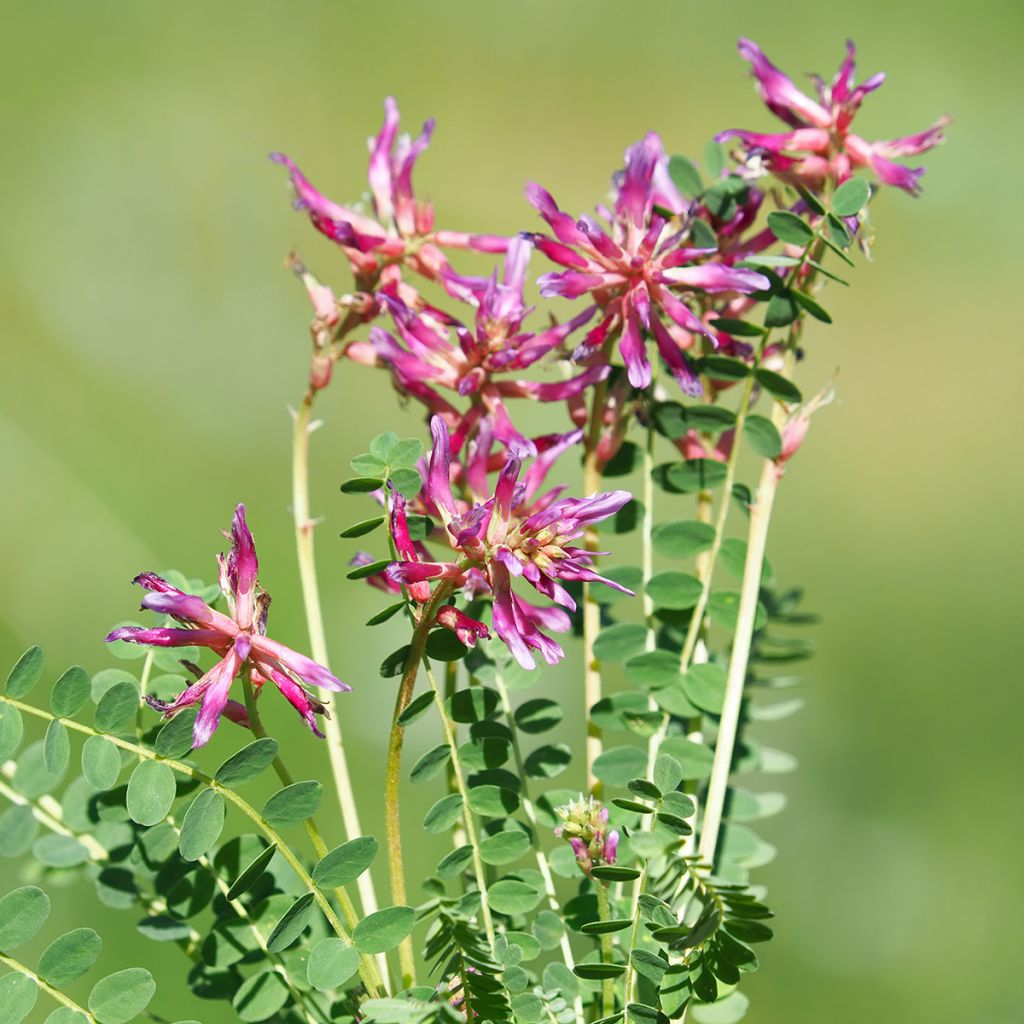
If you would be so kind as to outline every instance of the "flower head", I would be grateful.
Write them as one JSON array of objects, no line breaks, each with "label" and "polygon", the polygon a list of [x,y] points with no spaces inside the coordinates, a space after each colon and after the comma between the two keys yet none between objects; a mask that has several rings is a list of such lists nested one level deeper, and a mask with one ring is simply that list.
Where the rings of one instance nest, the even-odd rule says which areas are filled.
[{"label": "flower head", "polygon": [[237,505],[229,535],[231,543],[229,554],[218,556],[219,580],[229,611],[226,615],[209,607],[202,599],[179,590],[154,573],[142,573],[132,581],[147,591],[142,600],[142,608],[172,617],[177,627],[120,627],[106,637],[107,643],[118,640],[154,647],[204,647],[214,652],[220,660],[169,704],[147,696],[148,703],[169,718],[187,706],[202,704],[193,729],[194,747],[200,747],[209,741],[223,713],[240,721],[236,702],[229,702],[230,683],[245,672],[258,690],[270,680],[319,736],[315,715],[327,713],[325,707],[306,687],[315,687],[338,692],[352,689],[319,664],[264,635],[271,597],[257,584],[258,562],[252,535],[246,522],[245,505]]},{"label": "flower head", "polygon": [[576,800],[555,810],[562,823],[555,830],[555,834],[569,842],[574,852],[577,862],[585,875],[590,876],[594,867],[615,864],[620,833],[608,829],[609,810],[591,795],[585,797],[581,793]]},{"label": "flower head", "polygon": [[[532,608],[512,591],[512,577],[521,577],[543,596],[572,611],[577,605],[562,583],[573,581],[600,582],[631,595],[628,589],[597,574],[592,568],[593,554],[573,545],[583,534],[586,527],[615,513],[633,497],[626,490],[597,494],[585,499],[553,499],[528,515],[521,511],[528,483],[519,481],[524,453],[513,445],[491,496],[468,507],[457,505],[451,489],[451,449],[448,431],[439,416],[431,419],[434,446],[428,462],[427,496],[441,519],[453,552],[450,561],[426,561],[407,539],[404,502],[397,497],[392,504],[391,529],[400,557],[385,570],[389,579],[407,587],[412,598],[422,604],[430,599],[430,581],[446,580],[454,587],[492,593],[494,630],[523,667],[535,668],[534,649],[551,665],[563,658],[563,648],[540,631],[537,624],[546,625],[544,610]],[[454,625],[441,619],[439,624],[485,636],[486,627],[464,617]],[[562,625],[562,615],[550,620]]]},{"label": "flower head", "polygon": [[[527,239],[512,239],[501,277],[496,270],[490,278],[468,278],[446,271],[443,280],[450,293],[476,310],[472,328],[432,308],[412,309],[395,294],[381,293],[381,300],[391,313],[398,337],[378,326],[371,330],[371,341],[380,362],[391,368],[396,388],[422,402],[433,413],[442,416],[460,441],[484,420],[489,421],[494,437],[506,444],[530,445],[513,423],[505,403],[509,398],[528,398],[543,402],[572,401],[608,374],[608,367],[593,367],[571,379],[548,382],[511,379],[560,347],[571,333],[591,318],[592,309],[565,323],[549,327],[537,333],[522,330],[522,323],[531,310],[525,306],[523,292],[531,246]],[[470,409],[463,413],[438,392],[438,387],[470,401]]]},{"label": "flower head", "polygon": [[442,249],[446,247],[492,252],[504,252],[508,239],[493,236],[435,230],[433,209],[430,203],[415,198],[412,183],[412,174],[416,161],[429,144],[435,123],[432,118],[424,124],[420,135],[414,141],[407,135],[398,135],[399,113],[395,100],[390,97],[385,102],[385,120],[380,132],[369,140],[370,156],[368,174],[373,215],[334,202],[315,189],[293,160],[281,153],[271,153],[271,159],[287,167],[295,193],[297,208],[306,210],[315,228],[341,246],[353,267],[357,280],[369,281],[386,265],[405,264],[429,279],[436,279],[448,264]]},{"label": "flower head", "polygon": [[770,283],[761,273],[716,262],[699,262],[715,250],[684,245],[685,231],[675,215],[688,214],[687,206],[667,175],[667,158],[658,135],[652,132],[625,152],[625,167],[616,179],[617,193],[614,209],[606,212],[610,227],[606,230],[591,216],[575,220],[559,209],[552,196],[536,184],[527,185],[526,196],[555,233],[555,239],[535,235],[535,244],[552,260],[566,268],[540,278],[541,294],[573,299],[587,294],[602,315],[577,353],[580,360],[598,356],[616,337],[631,385],[643,389],[651,383],[652,369],[646,352],[645,335],[652,335],[662,358],[685,392],[699,395],[701,386],[685,350],[692,346],[695,333],[715,339],[681,295],[693,301],[694,294],[745,293],[767,289]]},{"label": "flower head", "polygon": [[864,98],[883,84],[884,74],[875,74],[858,85],[854,83],[855,45],[849,41],[845,58],[829,84],[815,75],[816,100],[805,94],[748,39],[739,40],[739,52],[751,65],[756,87],[769,109],[790,127],[789,131],[769,134],[733,129],[718,134],[717,140],[737,139],[748,155],[781,179],[817,191],[827,182],[837,185],[848,179],[856,168],[870,168],[883,183],[897,186],[912,194],[918,194],[924,168],[906,168],[894,160],[927,152],[943,141],[943,130],[951,121],[944,116],[924,132],[887,141],[868,142],[850,129]]}]

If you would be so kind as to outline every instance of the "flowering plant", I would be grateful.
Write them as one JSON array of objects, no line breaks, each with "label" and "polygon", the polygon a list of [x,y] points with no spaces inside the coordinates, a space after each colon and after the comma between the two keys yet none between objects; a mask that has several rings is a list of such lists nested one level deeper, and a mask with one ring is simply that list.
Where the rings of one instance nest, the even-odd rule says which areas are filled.
[{"label": "flowering plant", "polygon": [[[0,699],[0,853],[35,865],[0,902],[1,1020],[18,1024],[42,993],[59,1003],[53,1023],[122,1024],[145,1012],[156,990],[150,971],[132,966],[101,978],[80,998],[75,987],[97,960],[102,940],[87,926],[56,938],[33,967],[17,949],[44,927],[50,904],[42,885],[73,877],[110,905],[141,912],[140,933],[181,947],[191,990],[225,1019],[308,1022],[582,1022],[739,1021],[749,1005],[742,978],[759,967],[755,947],[772,937],[766,891],[751,874],[776,854],[749,824],[782,810],[783,794],[745,787],[744,776],[785,770],[791,759],[760,742],[760,728],[800,706],[775,696],[792,681],[777,670],[810,655],[799,589],[780,587],[765,554],[776,492],[833,385],[806,399],[795,379],[809,322],[832,322],[822,301],[857,253],[870,254],[872,200],[888,184],[917,195],[922,171],[896,162],[940,143],[946,118],[915,136],[873,143],[852,132],[853,117],[883,76],[855,84],[852,44],[835,76],[808,97],[749,40],[739,42],[759,94],[787,132],[721,131],[702,166],[667,152],[654,132],[629,147],[595,216],[569,216],[539,184],[525,190],[540,219],[513,237],[436,228],[433,207],[415,197],[411,175],[434,130],[402,137],[394,100],[369,151],[370,211],[328,199],[282,154],[299,210],[344,253],[353,290],[338,294],[291,257],[313,305],[309,385],[294,414],[292,508],[310,655],[268,637],[269,605],[244,504],[236,507],[214,587],[174,572],[141,572],[142,607],[158,624],[123,623],[106,634],[110,651],[142,668],[69,669],[55,681],[46,709],[24,700],[43,673],[42,650],[31,647],[12,669]],[[341,362],[386,369],[399,396],[421,405],[430,443],[389,432],[373,438],[340,488],[368,512],[340,534],[376,548],[354,553],[348,577],[387,593],[389,603],[367,623],[404,633],[396,651],[381,650],[381,682],[343,681],[329,668],[307,487],[314,404]],[[353,780],[345,753],[346,691],[397,679],[390,735],[381,738],[385,828],[379,841],[359,821],[374,779]],[[327,748],[329,777],[296,781],[264,724],[264,690],[277,690]],[[517,695],[580,653],[579,687],[572,703]],[[410,887],[405,864],[419,819],[437,865],[420,887]],[[584,749],[533,739],[558,727],[567,712],[587,721]],[[407,729],[431,721],[440,739],[410,767],[402,753]],[[224,717],[239,749],[211,772],[203,751]],[[543,406],[548,433],[530,436],[515,398]],[[459,262],[468,250],[501,260],[489,275],[471,276]],[[280,784],[258,805],[245,788],[270,771]],[[431,796],[410,815],[406,777]],[[528,304],[531,285],[554,304],[545,318]],[[331,849],[320,826],[336,818],[345,840]],[[27,722],[46,722],[44,737],[22,746]],[[63,786],[77,739],[82,773]],[[248,831],[226,831],[228,809]]]}]

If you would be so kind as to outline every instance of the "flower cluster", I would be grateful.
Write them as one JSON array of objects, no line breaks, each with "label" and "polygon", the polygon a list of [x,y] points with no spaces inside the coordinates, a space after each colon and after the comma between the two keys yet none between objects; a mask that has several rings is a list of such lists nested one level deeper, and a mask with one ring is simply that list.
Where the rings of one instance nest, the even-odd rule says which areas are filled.
[{"label": "flower cluster", "polygon": [[319,664],[265,635],[271,597],[257,583],[258,560],[242,504],[235,510],[229,535],[231,543],[229,554],[218,556],[219,582],[230,614],[219,613],[198,597],[179,590],[153,572],[142,573],[132,581],[147,591],[140,607],[171,617],[178,625],[171,627],[120,627],[107,635],[106,642],[121,641],[153,647],[180,648],[196,646],[214,651],[219,660],[204,673],[187,661],[184,665],[199,678],[169,704],[147,696],[148,704],[168,718],[196,703],[201,705],[193,730],[194,747],[201,747],[209,741],[223,714],[241,724],[249,725],[244,705],[229,699],[231,684],[235,678],[246,675],[257,695],[265,683],[271,681],[319,737],[316,716],[328,714],[324,704],[305,688],[312,687],[341,692],[352,689]]},{"label": "flower cluster", "polygon": [[580,795],[574,802],[556,808],[556,813],[563,823],[555,828],[555,834],[569,842],[581,870],[590,877],[594,867],[615,865],[619,840],[618,830],[608,830],[609,810],[591,795]]}]

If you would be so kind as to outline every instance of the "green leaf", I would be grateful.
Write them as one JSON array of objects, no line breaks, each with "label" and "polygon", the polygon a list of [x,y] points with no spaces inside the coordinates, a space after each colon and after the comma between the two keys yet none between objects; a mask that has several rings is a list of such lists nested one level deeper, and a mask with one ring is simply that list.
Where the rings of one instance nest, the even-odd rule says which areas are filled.
[{"label": "green leaf", "polygon": [[481,816],[498,818],[505,817],[517,810],[520,805],[520,800],[518,795],[515,791],[494,785],[487,784],[475,786],[468,791],[468,802],[471,810]]},{"label": "green leaf", "polygon": [[669,964],[661,957],[650,951],[643,949],[633,949],[630,958],[637,973],[650,981],[656,986],[660,986]]},{"label": "green leaf", "polygon": [[121,769],[121,757],[118,749],[107,737],[97,736],[90,736],[83,745],[81,761],[83,774],[88,782],[97,790],[108,790],[115,785]]},{"label": "green leaf", "polygon": [[48,867],[61,868],[72,868],[87,863],[90,859],[89,851],[83,844],[73,837],[59,834],[52,834],[44,836],[36,841],[32,848],[33,855],[39,862]]},{"label": "green leaf", "polygon": [[684,778],[688,780],[699,780],[707,777],[710,773],[713,756],[712,752],[706,745],[678,736],[672,736],[663,741],[662,750],[671,754],[680,764],[684,774]]},{"label": "green leaf", "polygon": [[44,763],[48,771],[55,775],[63,775],[67,768],[70,756],[70,740],[67,729],[63,722],[58,719],[54,719],[48,724],[43,743],[43,755]]},{"label": "green leaf", "polygon": [[[602,575],[635,592],[639,589],[642,579],[642,572],[637,566],[611,566]],[[598,603],[604,605],[611,604],[630,596],[621,592],[605,586],[594,587],[593,594],[594,600]]]},{"label": "green leaf", "polygon": [[697,602],[703,589],[699,579],[691,575],[673,570],[656,573],[650,580],[647,587],[647,594],[657,608],[681,610],[692,608]]},{"label": "green leaf", "polygon": [[60,718],[73,717],[89,700],[91,689],[90,680],[85,670],[79,666],[72,666],[64,672],[54,685],[50,699],[50,707],[53,714]]},{"label": "green leaf", "polygon": [[763,337],[767,332],[762,326],[741,320],[723,317],[718,317],[711,323],[714,329],[736,337]]},{"label": "green leaf", "polygon": [[686,559],[708,549],[713,543],[715,531],[711,524],[690,520],[685,520],[656,525],[652,533],[652,543],[655,551],[663,557],[670,558]]},{"label": "green leaf", "polygon": [[358,923],[353,932],[353,939],[358,950],[362,953],[370,954],[383,953],[395,948],[412,932],[415,922],[416,913],[413,907],[406,906],[391,906],[372,913]]},{"label": "green leaf", "polygon": [[514,712],[514,719],[517,726],[521,731],[530,734],[538,734],[557,727],[562,721],[563,713],[561,705],[551,699],[540,698],[525,702]]},{"label": "green leaf", "polygon": [[568,768],[572,758],[571,748],[563,743],[540,746],[529,754],[524,761],[524,768],[526,775],[535,778],[555,778]]},{"label": "green leaf", "polygon": [[344,482],[339,486],[342,493],[354,494],[367,493],[381,489],[384,485],[384,480],[378,477],[355,477]]},{"label": "green leaf", "polygon": [[415,467],[423,452],[423,443],[417,438],[406,438],[397,442],[392,448],[387,458],[388,465],[395,470],[405,468]]},{"label": "green leaf", "polygon": [[624,965],[608,963],[578,963],[572,970],[578,977],[588,980],[597,980],[614,978],[623,974],[626,969]]},{"label": "green leaf", "polygon": [[447,744],[440,744],[425,752],[417,761],[410,772],[410,780],[415,783],[421,783],[435,778],[450,762],[450,751]]},{"label": "green leaf", "polygon": [[196,798],[187,810],[182,822],[179,843],[179,852],[182,858],[187,861],[196,861],[211,849],[219,837],[223,828],[225,815],[225,802],[221,794],[211,789],[205,789]]},{"label": "green leaf", "polygon": [[791,294],[795,301],[807,311],[814,318],[822,322],[830,324],[833,322],[831,315],[812,297],[806,293],[794,290]]},{"label": "green leaf", "polygon": [[721,714],[726,686],[726,671],[720,666],[711,662],[692,666],[684,676],[683,681],[684,691],[693,704],[709,713],[717,715]]},{"label": "green leaf", "polygon": [[387,469],[387,465],[386,461],[371,454],[364,454],[356,455],[351,461],[350,464],[353,471],[362,476],[371,477],[384,476]]},{"label": "green leaf", "polygon": [[661,649],[656,649],[631,658],[626,662],[624,667],[627,677],[639,686],[655,690],[677,685],[681,677],[679,669],[679,657],[673,652]]},{"label": "green leaf", "polygon": [[643,505],[638,501],[634,499],[628,502],[614,514],[600,523],[595,525],[598,530],[603,533],[624,534],[632,531],[641,525],[643,514]]},{"label": "green leaf", "polygon": [[725,151],[722,144],[713,139],[706,144],[704,154],[704,165],[709,175],[713,180],[718,179],[721,175],[725,165]]},{"label": "green leaf", "polygon": [[397,434],[392,431],[386,431],[374,437],[369,444],[369,451],[371,455],[379,460],[382,464],[386,465],[394,448],[398,443],[399,439]]},{"label": "green leaf", "polygon": [[287,948],[299,938],[309,923],[315,897],[312,892],[307,892],[298,898],[288,909],[278,922],[267,939],[267,948],[269,952],[274,953],[279,952]]},{"label": "green leaf", "polygon": [[605,921],[597,921],[584,924],[581,928],[582,933],[587,934],[609,934],[618,932],[630,927],[633,923],[632,918],[624,918]]},{"label": "green leaf", "polygon": [[660,753],[655,760],[653,775],[653,780],[655,784],[662,793],[669,793],[677,789],[683,778],[682,768],[678,761],[669,754]]},{"label": "green leaf", "polygon": [[18,709],[8,704],[0,702],[0,761],[5,760],[16,752],[23,738],[24,728],[21,714]]},{"label": "green leaf", "polygon": [[858,213],[867,203],[870,197],[871,189],[867,181],[861,178],[853,177],[848,180],[838,187],[832,196],[832,212],[839,217],[849,217]]},{"label": "green leaf", "polygon": [[387,621],[406,607],[407,602],[403,600],[388,606],[377,613],[367,620],[366,625],[373,626],[381,624]]},{"label": "green leaf", "polygon": [[251,976],[242,983],[232,998],[232,1005],[239,1019],[246,1024],[254,1024],[272,1017],[285,1006],[291,996],[285,981],[276,970],[270,969]]},{"label": "green leaf", "polygon": [[641,871],[635,868],[616,866],[599,866],[592,869],[593,876],[601,880],[610,882],[629,881],[634,880],[640,877]]},{"label": "green leaf", "polygon": [[646,642],[647,631],[645,626],[635,623],[618,623],[601,630],[594,643],[594,654],[597,659],[603,662],[621,661],[643,650]]},{"label": "green leaf", "polygon": [[91,928],[84,927],[75,929],[54,940],[44,951],[39,961],[37,973],[47,982],[57,988],[62,988],[85,974],[93,965],[98,957],[102,947],[102,941],[99,935]]},{"label": "green leaf", "polygon": [[379,669],[379,673],[382,678],[390,678],[398,676],[403,673],[411,648],[407,643],[387,656],[381,664]]},{"label": "green leaf", "polygon": [[15,699],[19,699],[25,696],[37,683],[41,675],[43,663],[43,653],[39,645],[34,645],[24,652],[11,670],[6,680],[5,691],[8,696]]},{"label": "green leaf", "polygon": [[128,813],[132,820],[141,825],[152,826],[163,820],[169,812],[174,801],[176,793],[176,784],[173,771],[165,764],[159,761],[145,760],[136,766],[129,780],[126,797],[126,802]]},{"label": "green leaf", "polygon": [[248,864],[231,884],[225,897],[230,901],[235,900],[246,891],[261,877],[277,850],[276,844],[271,844],[265,848]]},{"label": "green leaf", "polygon": [[772,929],[759,921],[733,918],[727,917],[722,926],[728,934],[742,943],[756,943],[770,940],[773,936]]},{"label": "green leaf", "polygon": [[771,296],[766,307],[764,322],[766,327],[773,328],[785,327],[794,322],[799,317],[799,306],[788,289],[782,289]]},{"label": "green leaf", "polygon": [[475,686],[455,693],[447,703],[451,717],[455,722],[463,724],[474,724],[485,720],[495,715],[501,703],[499,695],[495,690],[484,686]]},{"label": "green leaf", "polygon": [[798,388],[786,378],[772,371],[759,367],[755,372],[755,376],[759,384],[776,398],[790,402],[800,402],[801,394]]},{"label": "green leaf", "polygon": [[749,1006],[749,999],[741,992],[735,991],[712,1003],[694,1004],[691,1015],[698,1024],[736,1024],[745,1016]]},{"label": "green leaf", "polygon": [[149,971],[142,968],[129,968],[103,978],[93,987],[88,999],[88,1007],[100,1024],[125,1024],[145,1009],[155,993],[156,985]]},{"label": "green leaf", "polygon": [[95,729],[100,732],[117,733],[128,730],[134,723],[140,700],[139,691],[133,683],[124,680],[116,683],[107,690],[100,699],[95,710],[94,721]]},{"label": "green leaf", "polygon": [[377,840],[370,836],[361,836],[344,843],[327,853],[316,865],[312,873],[313,881],[322,888],[335,888],[349,884],[354,881],[370,867],[378,850]]},{"label": "green leaf", "polygon": [[647,764],[646,752],[636,747],[621,746],[607,749],[595,759],[592,770],[596,777],[610,786],[625,786],[629,780],[645,772]]},{"label": "green leaf", "polygon": [[673,183],[682,194],[688,198],[696,198],[701,194],[704,188],[700,172],[694,163],[687,157],[680,155],[674,155],[669,158],[668,170]]},{"label": "green leaf", "polygon": [[451,851],[438,862],[435,871],[439,879],[446,879],[456,877],[467,869],[472,860],[473,848],[468,845],[463,845]]},{"label": "green leaf", "polygon": [[398,718],[398,723],[403,727],[407,726],[422,716],[425,712],[433,703],[433,696],[432,692],[428,691],[412,700]]},{"label": "green leaf", "polygon": [[278,753],[278,742],[270,737],[262,737],[253,741],[226,760],[217,770],[214,777],[216,782],[228,788],[235,788],[257,777],[272,764]]},{"label": "green leaf", "polygon": [[744,361],[737,358],[721,356],[706,356],[701,360],[700,367],[710,377],[715,380],[723,380],[734,381],[746,379],[750,374],[752,368]]},{"label": "green leaf", "polygon": [[426,644],[426,653],[429,659],[445,662],[452,662],[460,660],[466,656],[469,650],[458,638],[453,631],[443,628],[439,628],[432,631],[428,636]]},{"label": "green leaf", "polygon": [[[693,459],[680,462],[667,463],[654,468],[653,477],[655,484],[669,493],[688,493],[713,489],[724,482],[727,471],[724,464],[714,459]],[[640,575],[637,570],[637,583]]]},{"label": "green leaf", "polygon": [[53,791],[59,785],[63,774],[51,772],[45,762],[44,741],[38,741],[26,747],[19,756],[13,781],[15,788],[25,796],[32,799]]},{"label": "green leaf", "polygon": [[322,802],[323,794],[323,786],[319,781],[308,780],[294,783],[282,789],[269,798],[262,808],[262,815],[272,827],[277,828],[293,825],[306,820],[314,815]]},{"label": "green leaf", "polygon": [[357,580],[366,578],[380,573],[389,566],[393,560],[389,558],[376,560],[363,565],[359,565],[351,569],[346,573],[346,577],[351,580]]},{"label": "green leaf", "polygon": [[450,794],[437,801],[428,811],[424,819],[423,827],[429,834],[439,834],[449,830],[459,819],[462,813],[462,797],[458,794]]},{"label": "green leaf", "polygon": [[32,1010],[38,997],[38,990],[32,979],[15,971],[0,978],[0,1024],[19,1024]]},{"label": "green leaf", "polygon": [[11,858],[22,856],[31,848],[39,829],[30,806],[26,804],[9,806],[0,817],[0,856]]},{"label": "green leaf", "polygon": [[648,700],[643,694],[630,690],[623,690],[605,697],[593,705],[590,711],[590,720],[601,729],[607,730],[616,729],[623,730],[628,729],[626,714],[641,713],[648,708]]},{"label": "green leaf", "polygon": [[529,850],[531,844],[529,834],[522,830],[517,828],[507,830],[496,834],[485,839],[480,843],[480,851],[481,857],[485,863],[496,865],[503,865],[517,860]]},{"label": "green leaf", "polygon": [[154,748],[157,754],[163,757],[179,759],[187,755],[193,749],[193,730],[198,711],[197,707],[189,707],[175,714],[159,731],[154,742]]},{"label": "green leaf", "polygon": [[800,217],[790,211],[774,211],[769,213],[767,217],[768,225],[771,230],[780,241],[797,246],[804,247],[815,238],[815,234],[812,228]]},{"label": "green leaf", "polygon": [[748,417],[744,425],[744,435],[755,452],[765,458],[774,459],[780,455],[782,450],[782,440],[778,430],[768,418],[755,414]]},{"label": "green leaf", "polygon": [[359,952],[336,936],[323,939],[315,945],[310,953],[306,970],[307,979],[310,985],[322,992],[338,988],[355,975],[359,965]]},{"label": "green leaf", "polygon": [[543,893],[532,885],[519,880],[506,878],[495,883],[487,890],[487,901],[492,910],[509,915],[525,914],[534,909],[543,897]]},{"label": "green leaf", "polygon": [[386,517],[382,515],[369,518],[359,522],[341,531],[338,535],[343,538],[354,538],[362,536],[371,532],[384,523]]},{"label": "green leaf", "polygon": [[25,886],[11,891],[0,900],[0,951],[8,952],[33,938],[46,921],[50,910],[50,900],[43,890],[35,886]]},{"label": "green leaf", "polygon": [[[87,1019],[84,1014],[73,1010],[65,1006],[60,1006],[49,1014],[43,1024],[87,1024]],[[191,1021],[182,1021],[177,1024],[199,1024],[199,1022]]]},{"label": "green leaf", "polygon": [[408,500],[415,498],[420,492],[423,486],[422,478],[417,470],[410,468],[398,468],[391,475],[391,482],[397,492]]}]

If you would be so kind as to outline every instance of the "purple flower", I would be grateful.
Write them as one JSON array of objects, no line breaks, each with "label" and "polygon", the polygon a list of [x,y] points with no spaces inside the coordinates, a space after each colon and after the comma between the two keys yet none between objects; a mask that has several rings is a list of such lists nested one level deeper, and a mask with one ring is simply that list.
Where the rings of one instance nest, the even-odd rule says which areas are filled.
[{"label": "purple flower", "polygon": [[[476,309],[472,329],[432,307],[413,308],[386,290],[379,297],[392,316],[398,337],[379,327],[371,328],[371,340],[380,362],[390,367],[397,390],[421,401],[432,413],[442,416],[460,442],[485,419],[491,423],[494,436],[505,444],[529,444],[513,423],[506,406],[507,398],[526,398],[547,402],[576,400],[592,385],[607,376],[608,367],[594,367],[570,379],[544,383],[507,377],[519,373],[562,346],[568,336],[592,317],[592,309],[563,324],[551,326],[537,333],[522,330],[522,324],[530,309],[524,304],[523,292],[531,246],[527,239],[512,239],[501,277],[496,270],[490,278],[468,278],[445,270],[442,279],[449,293]],[[463,413],[438,392],[438,387],[470,401],[470,409]]]},{"label": "purple flower", "polygon": [[616,337],[631,385],[645,389],[653,377],[644,338],[652,334],[662,358],[686,393],[700,394],[700,384],[686,350],[693,345],[693,334],[705,334],[714,344],[714,337],[680,295],[754,292],[770,287],[767,278],[757,272],[713,262],[696,263],[714,251],[680,245],[684,235],[677,219],[665,215],[686,213],[686,207],[667,174],[667,160],[658,135],[652,132],[625,152],[625,168],[617,178],[617,197],[613,211],[606,211],[611,228],[607,232],[591,217],[575,220],[560,210],[551,195],[535,183],[527,186],[526,196],[553,230],[555,237],[535,236],[535,243],[549,258],[567,269],[543,276],[539,282],[543,296],[589,297],[603,315],[576,354],[581,360],[598,356]]},{"label": "purple flower", "polygon": [[147,591],[141,607],[174,618],[178,627],[120,627],[106,637],[107,643],[117,640],[157,647],[207,647],[220,659],[208,672],[194,671],[200,677],[170,704],[146,697],[149,704],[168,718],[189,705],[202,703],[193,731],[194,747],[206,745],[224,714],[237,721],[245,721],[244,710],[228,698],[232,681],[246,671],[257,690],[270,680],[320,737],[315,715],[327,713],[324,705],[305,688],[314,687],[340,692],[351,690],[321,665],[265,636],[270,598],[257,582],[258,563],[253,539],[246,522],[244,505],[237,505],[229,534],[231,545],[228,556],[218,555],[219,580],[230,614],[226,615],[209,607],[201,598],[182,592],[154,573],[142,573],[133,581]]},{"label": "purple flower", "polygon": [[385,100],[385,120],[380,132],[370,140],[370,157],[368,173],[374,213],[372,217],[332,201],[315,189],[292,159],[281,153],[272,153],[270,158],[288,168],[295,193],[297,208],[306,210],[315,228],[341,246],[349,259],[358,281],[369,282],[384,266],[404,263],[427,278],[435,280],[448,265],[442,246],[486,252],[504,252],[508,244],[507,238],[458,232],[434,230],[434,213],[430,203],[415,199],[412,184],[412,174],[416,161],[428,145],[434,128],[434,119],[427,120],[415,141],[406,135],[398,136],[399,114],[395,100],[390,97]]},{"label": "purple flower", "polygon": [[[521,508],[528,483],[519,481],[524,451],[512,445],[492,495],[468,508],[460,508],[451,491],[451,449],[448,431],[439,416],[431,419],[434,446],[428,462],[427,493],[444,526],[453,552],[448,561],[425,561],[418,550],[409,548],[385,572],[390,580],[409,587],[412,598],[422,603],[430,598],[422,585],[433,580],[448,580],[473,592],[490,591],[493,600],[492,627],[520,664],[531,670],[536,665],[532,651],[539,651],[549,664],[555,664],[565,655],[561,647],[538,628],[545,623],[544,611],[530,607],[512,590],[512,578],[521,577],[543,596],[572,611],[576,604],[562,583],[572,581],[600,582],[631,595],[632,591],[594,572],[592,554],[573,545],[589,525],[613,515],[633,497],[625,491],[596,494],[586,499],[553,499],[538,511],[523,515]],[[397,543],[404,532],[404,503],[394,502],[391,529]],[[483,637],[482,625],[471,620],[458,625]],[[563,617],[548,617],[553,629],[563,625]]]},{"label": "purple flower", "polygon": [[848,179],[856,168],[869,168],[884,183],[897,186],[912,194],[918,194],[924,168],[906,168],[893,160],[926,152],[943,141],[943,130],[951,121],[944,116],[925,132],[886,141],[869,142],[849,129],[865,97],[883,84],[885,74],[877,74],[858,84],[854,85],[855,45],[848,41],[846,57],[830,83],[814,75],[817,99],[807,96],[748,39],[739,40],[739,53],[750,62],[757,90],[770,110],[790,127],[789,131],[769,134],[733,129],[718,134],[717,140],[738,139],[749,160],[754,160],[781,179],[818,192],[827,181],[837,185]]}]

